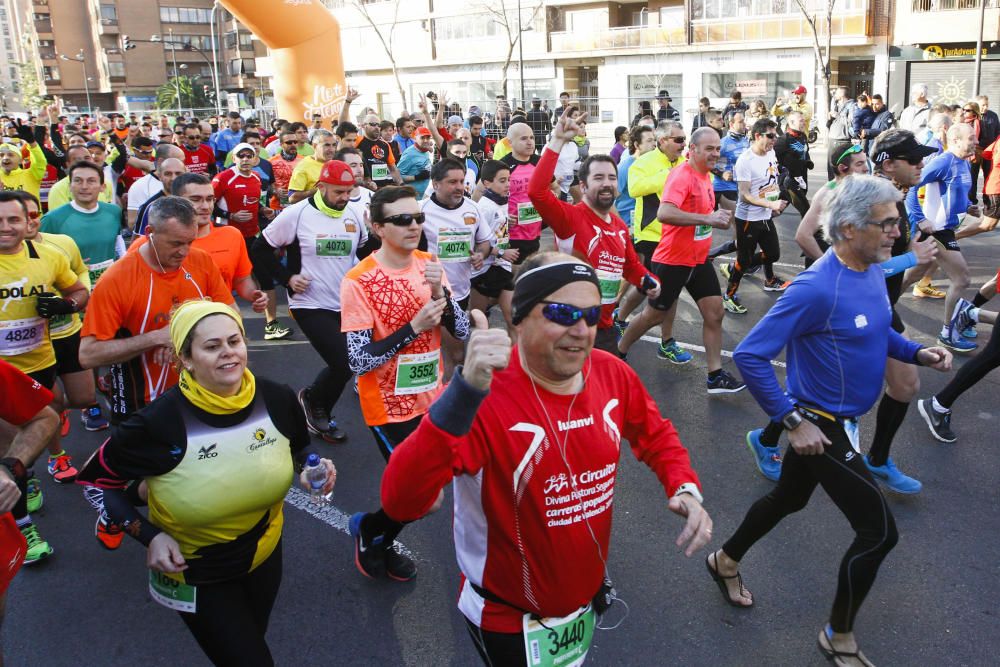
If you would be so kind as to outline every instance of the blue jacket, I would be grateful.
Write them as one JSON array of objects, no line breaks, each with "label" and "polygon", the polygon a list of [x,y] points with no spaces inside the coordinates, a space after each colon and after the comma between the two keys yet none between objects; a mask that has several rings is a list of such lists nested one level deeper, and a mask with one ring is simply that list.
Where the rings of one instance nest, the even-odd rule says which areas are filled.
[{"label": "blue jacket", "polygon": [[619,195],[615,202],[618,214],[624,221],[629,229],[631,229],[633,213],[636,205],[636,200],[628,194],[628,169],[635,160],[634,154],[623,154],[617,167],[617,175]]},{"label": "blue jacket", "polygon": [[[906,207],[912,229],[924,218],[931,222],[936,230],[957,228],[960,223],[960,215],[965,214],[969,206],[968,194],[972,184],[970,166],[967,161],[959,159],[952,153],[947,151],[938,155],[925,165],[920,182],[917,187],[911,187],[906,197]],[[922,205],[919,200],[917,191],[924,187],[924,201]]]},{"label": "blue jacket", "polygon": [[[403,152],[397,165],[397,168],[401,176],[416,176],[425,171],[429,171],[431,167],[431,153],[420,151],[414,144]],[[416,190],[418,199],[422,197],[430,181],[428,177],[408,183]]]},{"label": "blue jacket", "polygon": [[740,155],[749,149],[749,138],[745,135],[736,138],[728,131],[721,141],[720,157],[716,165],[715,172],[717,176],[712,184],[717,192],[738,191],[738,185],[734,177],[731,181],[722,181],[721,174],[726,171],[735,172],[736,162]]}]

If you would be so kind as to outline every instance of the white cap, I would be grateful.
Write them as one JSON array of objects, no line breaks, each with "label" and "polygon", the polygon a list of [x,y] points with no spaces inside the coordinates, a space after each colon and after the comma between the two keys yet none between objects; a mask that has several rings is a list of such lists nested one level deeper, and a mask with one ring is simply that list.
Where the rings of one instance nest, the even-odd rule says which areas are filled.
[{"label": "white cap", "polygon": [[258,154],[258,151],[249,143],[244,142],[237,145],[233,150],[232,154],[235,158],[243,150],[249,150],[256,155]]}]

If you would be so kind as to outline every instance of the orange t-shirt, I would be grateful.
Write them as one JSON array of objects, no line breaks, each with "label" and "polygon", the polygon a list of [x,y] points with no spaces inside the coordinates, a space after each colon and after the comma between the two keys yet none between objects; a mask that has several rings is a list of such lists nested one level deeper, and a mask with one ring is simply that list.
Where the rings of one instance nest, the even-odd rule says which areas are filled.
[{"label": "orange t-shirt", "polygon": [[[153,272],[139,252],[128,253],[109,267],[95,286],[87,306],[81,337],[93,336],[100,341],[129,337],[157,330],[169,325],[171,310],[182,302],[193,299],[207,299],[232,305],[235,301],[208,253],[193,247],[179,270],[164,274]],[[141,369],[142,396],[146,405],[178,382],[178,375],[171,365],[161,366],[153,360],[153,349],[126,363],[137,363]]]},{"label": "orange t-shirt", "polygon": [[[407,269],[393,270],[379,263],[374,254],[368,256],[346,274],[341,285],[342,332],[373,330],[372,340],[381,340],[405,326],[431,298],[430,287],[424,280],[424,268],[431,255],[415,250],[411,264]],[[427,412],[442,384],[442,368],[440,350],[440,327],[434,327],[400,350],[389,362],[359,377],[358,388],[363,415],[369,427],[406,421]],[[447,279],[443,277],[443,284],[447,285]]]},{"label": "orange t-shirt", "polygon": [[[235,280],[244,278],[252,274],[252,264],[247,252],[246,245],[242,235],[237,229],[227,226],[216,227],[212,225],[210,233],[206,236],[196,238],[191,247],[202,250],[210,255],[218,269],[226,286],[232,291]],[[129,247],[128,252],[133,252],[146,243],[148,239],[145,235],[138,235]]]}]

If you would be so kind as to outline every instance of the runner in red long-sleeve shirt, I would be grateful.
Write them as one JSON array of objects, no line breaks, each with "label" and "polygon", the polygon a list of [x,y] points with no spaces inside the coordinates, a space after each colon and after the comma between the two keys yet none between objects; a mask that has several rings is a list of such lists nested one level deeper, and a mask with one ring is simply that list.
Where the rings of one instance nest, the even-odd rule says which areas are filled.
[{"label": "runner in red long-sleeve shirt", "polygon": [[575,205],[560,201],[549,188],[561,149],[576,136],[579,122],[585,119],[586,113],[574,120],[565,113],[558,121],[529,182],[528,193],[531,203],[560,239],[572,244],[572,254],[589,263],[596,269],[600,282],[602,308],[595,347],[616,354],[617,332],[613,325],[613,313],[623,279],[636,286],[640,292],[654,299],[660,294],[659,281],[645,267],[635,252],[628,227],[613,209],[618,195],[616,165],[608,155],[597,155],[587,158],[580,167],[579,175],[583,200]]},{"label": "runner in red long-sleeve shirt", "polygon": [[[396,448],[382,479],[383,510],[396,521],[413,521],[427,512],[445,485],[454,478],[456,556],[463,578],[458,604],[485,664],[526,665],[531,651],[552,655],[553,664],[581,664],[592,639],[595,616],[609,605],[607,559],[621,440],[627,440],[636,456],[654,471],[669,495],[668,509],[688,519],[678,541],[689,556],[710,540],[712,523],[702,507],[698,478],[671,422],[663,418],[635,372],[611,354],[592,350],[600,311],[598,278],[594,268],[566,254],[549,252],[535,255],[523,265],[514,292],[513,320],[518,330],[518,345],[514,350],[504,329],[489,329],[481,311],[472,312],[477,328],[470,340],[465,362],[413,434]],[[555,642],[547,628],[557,631]]]}]

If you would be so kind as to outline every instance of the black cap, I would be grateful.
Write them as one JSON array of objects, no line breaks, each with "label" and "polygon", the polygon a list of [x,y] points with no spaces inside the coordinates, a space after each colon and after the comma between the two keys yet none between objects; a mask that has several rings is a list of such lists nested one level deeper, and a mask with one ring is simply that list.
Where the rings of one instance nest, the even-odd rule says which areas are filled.
[{"label": "black cap", "polygon": [[657,95],[657,99],[665,99],[668,101],[672,101],[672,100],[668,91],[666,90],[660,90]]},{"label": "black cap", "polygon": [[876,164],[880,164],[886,160],[891,159],[924,158],[938,152],[936,148],[920,144],[911,131],[900,130],[885,132],[877,138],[872,150],[872,161]]}]

